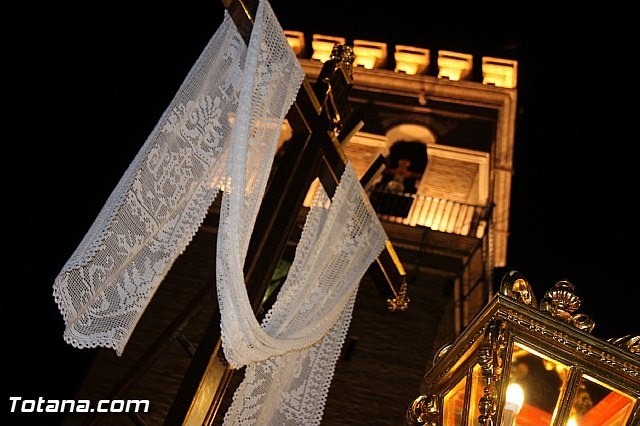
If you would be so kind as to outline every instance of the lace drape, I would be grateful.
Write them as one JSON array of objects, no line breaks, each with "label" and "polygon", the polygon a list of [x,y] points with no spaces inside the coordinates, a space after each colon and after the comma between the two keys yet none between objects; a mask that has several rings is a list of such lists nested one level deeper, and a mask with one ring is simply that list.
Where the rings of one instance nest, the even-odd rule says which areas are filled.
[{"label": "lace drape", "polygon": [[[261,325],[256,319],[246,292],[243,268],[249,242],[268,172],[264,167],[264,153],[265,132],[280,128],[281,121],[272,123],[265,115],[276,91],[266,93],[261,85],[266,76],[273,76],[274,53],[264,54],[265,48],[274,49],[268,41],[276,37],[271,31],[280,31],[271,21],[276,17],[263,15],[264,11],[259,7],[249,46],[248,61],[256,58],[255,74],[246,74],[248,88],[255,83],[253,92],[243,92],[232,136],[230,178],[225,184],[218,233],[216,268],[218,298],[221,314],[221,332],[225,357],[233,368],[247,366],[246,377],[234,396],[234,401],[225,417],[225,425],[312,425],[320,422],[333,371],[348,327],[359,281],[384,246],[386,235],[352,169],[348,163],[332,201],[328,200],[323,190],[318,191],[309,215],[288,276],[274,305]],[[275,146],[275,140],[267,142]]]},{"label": "lace drape", "polygon": [[[231,164],[230,151],[235,139],[245,143],[235,120],[246,120],[249,113],[247,99],[260,94],[260,125],[251,130],[257,144],[244,148],[255,173],[246,180],[250,194],[246,201],[254,209],[259,205],[284,116],[294,99],[304,74],[267,2],[265,2],[268,35],[253,50],[253,57],[247,57],[247,47],[226,11],[223,21],[188,74],[178,91],[103,207],[93,224],[54,282],[54,296],[65,322],[64,340],[76,347],[109,347],[121,354],[135,326],[155,291],[177,257],[182,253],[197,231],[220,187],[230,188]],[[245,234],[251,233],[251,223],[241,226]],[[237,157],[242,148],[236,147],[233,154]]]},{"label": "lace drape", "polygon": [[65,322],[64,340],[76,347],[106,346],[121,354],[135,326],[162,279],[196,233],[219,189],[223,190],[216,259],[216,274],[224,354],[234,368],[247,367],[246,376],[225,419],[225,424],[319,424],[328,389],[350,319],[359,282],[369,265],[384,247],[385,233],[349,163],[331,201],[320,187],[310,212],[290,272],[277,300],[262,323],[257,322],[247,295],[243,271],[248,245],[274,157],[281,126],[305,76],[267,0],[261,0],[248,48],[225,11],[224,19],[157,124],[105,204],[97,219],[54,281],[54,296]]},{"label": "lace drape", "polygon": [[[304,227],[289,274],[274,304],[259,327],[253,315],[248,315],[249,306],[234,302],[233,308],[225,308],[223,315],[232,309],[234,319],[227,322],[223,319],[223,338],[225,354],[233,366],[247,365],[245,378],[236,392],[233,403],[225,417],[225,425],[314,425],[320,423],[331,380],[350,322],[359,282],[369,266],[383,249],[387,237],[349,163],[330,205],[321,186],[318,191]],[[224,293],[226,299],[241,302],[246,298],[230,289]],[[225,288],[218,281],[218,289]],[[245,318],[247,323],[236,320]]]}]

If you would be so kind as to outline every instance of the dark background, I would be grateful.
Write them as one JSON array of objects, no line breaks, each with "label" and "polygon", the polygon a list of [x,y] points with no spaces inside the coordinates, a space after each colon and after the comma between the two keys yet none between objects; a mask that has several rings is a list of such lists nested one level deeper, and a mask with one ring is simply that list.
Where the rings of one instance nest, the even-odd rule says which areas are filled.
[{"label": "dark background", "polygon": [[[54,278],[72,253],[222,19],[223,8],[217,0],[190,0],[157,3],[111,2],[26,2],[6,6],[1,16],[3,128],[2,278],[3,352],[6,394],[32,398],[71,399],[94,351],[75,349],[62,341],[63,322],[51,295]],[[538,299],[559,279],[569,279],[583,303],[580,310],[596,321],[593,335],[606,338],[640,333],[640,317],[637,299],[638,185],[636,156],[638,136],[638,31],[631,10],[585,6],[558,10],[558,2],[513,3],[389,2],[379,4],[361,1],[289,2],[275,0],[271,3],[284,29],[335,35],[518,60],[518,109],[507,269],[520,270],[531,282]]]}]

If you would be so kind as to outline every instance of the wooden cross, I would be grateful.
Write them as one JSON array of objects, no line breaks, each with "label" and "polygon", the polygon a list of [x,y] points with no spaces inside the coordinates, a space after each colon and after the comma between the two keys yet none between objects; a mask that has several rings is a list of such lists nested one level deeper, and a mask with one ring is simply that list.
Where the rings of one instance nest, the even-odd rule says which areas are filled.
[{"label": "wooden cross", "polygon": [[[336,46],[330,60],[326,61],[316,82],[313,86],[305,79],[294,103],[287,116],[293,135],[288,147],[269,181],[255,225],[244,270],[248,293],[255,313],[260,308],[264,295],[294,227],[310,184],[318,177],[328,195],[332,198],[346,165],[347,159],[341,147],[364,124],[352,109],[347,98],[352,85],[351,77],[353,54],[348,46]],[[219,326],[219,311],[211,320],[169,412],[166,424],[205,424],[215,417],[233,372],[223,360]],[[391,244],[388,240],[385,249],[368,270],[381,293],[388,298],[390,310],[405,310],[407,306],[405,272]],[[259,0],[221,0],[243,38],[248,44]],[[360,180],[363,187],[368,188],[384,167],[384,158],[380,155]]]},{"label": "wooden cross", "polygon": [[[326,61],[314,86],[305,78],[287,117],[294,133],[268,184],[256,221],[247,254],[247,262],[244,269],[247,290],[255,313],[263,303],[264,295],[295,226],[310,184],[317,176],[330,198],[334,194],[346,165],[347,159],[341,147],[363,125],[358,113],[351,108],[347,98],[352,85],[351,79],[352,51],[346,46],[337,46],[331,60]],[[181,311],[109,393],[108,399],[117,399],[149,370],[171,340],[177,339],[193,353],[192,360],[165,420],[165,425],[197,425],[210,424],[215,417],[233,374],[223,356],[220,335],[220,313],[216,307],[196,351],[191,351],[191,344],[182,333],[182,329],[203,300],[215,287],[214,279],[196,293],[193,298]],[[406,274],[391,244],[388,240],[385,249],[369,268],[368,272],[382,295],[387,298],[388,306],[391,311],[407,310]],[[259,0],[222,0],[242,37],[248,43]],[[367,190],[384,168],[384,158],[379,156],[360,179],[362,186]],[[94,426],[99,420],[99,413],[93,413],[85,424]],[[145,423],[133,412],[130,416],[137,423]]]},{"label": "wooden cross", "polygon": [[[332,59],[326,62],[314,86],[305,79],[294,103],[286,118],[294,131],[289,146],[270,179],[260,209],[250,243],[244,272],[248,293],[255,312],[261,307],[264,295],[294,227],[310,184],[318,177],[328,195],[332,198],[347,160],[341,147],[363,124],[348,102],[351,80],[352,53],[347,47],[338,46]],[[200,425],[210,423],[214,418],[233,374],[222,354],[219,310],[215,309],[215,314],[211,318],[165,421],[167,425]],[[172,337],[180,339],[180,331],[189,318],[190,314],[216,283],[212,282],[197,293],[194,298],[173,321],[110,393],[110,398],[117,398],[149,369]],[[386,247],[368,270],[381,293],[387,298],[390,310],[405,310],[407,306],[405,272],[391,244],[388,240]],[[248,43],[259,0],[222,0],[242,37]],[[366,190],[384,168],[384,158],[380,155],[359,181]],[[98,419],[97,414],[90,417],[87,424],[94,424]]]}]

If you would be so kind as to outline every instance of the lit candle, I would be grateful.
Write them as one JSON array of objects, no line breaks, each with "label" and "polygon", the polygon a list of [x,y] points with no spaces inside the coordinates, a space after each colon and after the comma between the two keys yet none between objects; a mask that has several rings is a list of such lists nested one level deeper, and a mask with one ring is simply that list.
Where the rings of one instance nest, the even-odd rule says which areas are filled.
[{"label": "lit candle", "polygon": [[524,394],[523,390],[521,386],[515,383],[511,383],[507,388],[506,395],[506,401],[504,411],[504,419],[503,424],[507,426],[514,426],[517,415],[520,411],[524,402]]}]

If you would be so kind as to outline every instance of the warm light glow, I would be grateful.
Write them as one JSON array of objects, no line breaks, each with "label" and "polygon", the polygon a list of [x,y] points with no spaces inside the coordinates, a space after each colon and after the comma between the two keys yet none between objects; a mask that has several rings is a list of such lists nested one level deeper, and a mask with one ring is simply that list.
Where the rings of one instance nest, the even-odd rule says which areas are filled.
[{"label": "warm light glow", "polygon": [[521,409],[524,402],[524,393],[522,387],[516,383],[512,383],[507,387],[506,396],[506,400],[505,404],[502,424],[506,426],[516,426],[516,418]]},{"label": "warm light glow", "polygon": [[566,425],[567,426],[578,426],[578,423],[572,416],[568,421]]},{"label": "warm light glow", "polygon": [[316,192],[320,183],[318,178],[317,178],[312,182],[303,202],[303,206],[306,207],[312,207]]},{"label": "warm light glow", "polygon": [[505,410],[511,409],[517,413],[519,412],[523,405],[525,396],[523,390],[521,386],[515,383],[512,383],[508,385],[506,393],[506,401]]},{"label": "warm light glow", "polygon": [[287,39],[288,43],[294,52],[298,57],[304,53],[305,41],[303,32],[297,31],[284,30],[284,33]]},{"label": "warm light glow", "polygon": [[438,78],[444,78],[455,81],[462,80],[466,78],[470,73],[472,69],[472,55],[468,54],[449,51],[438,51],[438,66],[439,70],[438,74]]},{"label": "warm light glow", "polygon": [[404,73],[410,75],[422,74],[427,70],[430,60],[430,50],[411,46],[397,45],[396,44],[394,57],[396,64],[394,72]]},{"label": "warm light glow", "polygon": [[312,46],[313,50],[312,59],[317,60],[323,63],[330,59],[333,48],[336,44],[345,44],[346,40],[345,38],[326,35],[314,34],[312,37]]},{"label": "warm light glow", "polygon": [[387,56],[387,46],[385,43],[362,40],[353,40],[353,50],[355,57],[353,65],[355,67],[361,66],[367,69],[372,69],[381,67],[385,64]]},{"label": "warm light glow", "polygon": [[482,60],[483,84],[494,85],[498,87],[511,88],[516,87],[517,73],[517,61],[490,57],[483,57]]}]

